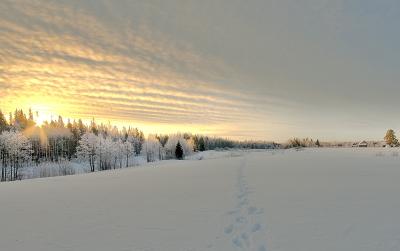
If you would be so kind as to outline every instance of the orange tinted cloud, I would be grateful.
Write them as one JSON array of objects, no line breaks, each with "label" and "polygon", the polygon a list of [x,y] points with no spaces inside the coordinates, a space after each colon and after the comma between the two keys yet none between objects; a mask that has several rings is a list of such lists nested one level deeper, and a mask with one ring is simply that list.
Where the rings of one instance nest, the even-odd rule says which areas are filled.
[{"label": "orange tinted cloud", "polygon": [[[82,117],[87,120],[93,117],[102,120],[109,120],[121,124],[130,124],[167,131],[186,129],[214,134],[230,136],[229,131],[239,130],[245,120],[251,123],[257,119],[257,96],[248,96],[245,92],[219,86],[218,82],[227,80],[232,71],[223,61],[210,55],[204,55],[191,49],[190,45],[183,42],[170,40],[142,25],[137,27],[121,21],[119,27],[112,27],[90,13],[55,1],[47,1],[5,0],[0,10],[0,82],[1,108],[8,111],[18,108],[27,109],[31,107],[47,114],[59,114],[72,118]],[[263,102],[263,98],[258,97]]]}]

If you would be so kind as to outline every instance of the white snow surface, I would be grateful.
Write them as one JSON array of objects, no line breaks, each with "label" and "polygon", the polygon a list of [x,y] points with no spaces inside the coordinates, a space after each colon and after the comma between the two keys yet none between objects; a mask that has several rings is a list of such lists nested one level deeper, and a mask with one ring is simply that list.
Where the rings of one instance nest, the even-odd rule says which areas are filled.
[{"label": "white snow surface", "polygon": [[18,181],[0,184],[0,250],[14,251],[95,250],[119,251],[138,250],[142,251],[161,250],[206,250],[219,251],[223,250],[288,251],[339,251],[400,250],[400,201],[398,197],[400,189],[400,158],[395,149],[307,149],[302,151],[282,150],[251,152],[237,151],[228,154],[218,153],[204,153],[202,160],[164,161],[138,167],[78,175]]}]

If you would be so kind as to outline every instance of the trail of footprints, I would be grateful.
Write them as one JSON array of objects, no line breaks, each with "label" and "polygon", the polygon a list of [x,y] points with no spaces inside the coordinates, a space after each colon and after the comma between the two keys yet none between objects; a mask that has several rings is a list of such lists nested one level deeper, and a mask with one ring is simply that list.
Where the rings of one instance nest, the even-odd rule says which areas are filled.
[{"label": "trail of footprints", "polygon": [[249,200],[249,195],[251,191],[249,187],[244,174],[244,170],[246,163],[246,159],[244,156],[243,161],[238,170],[236,188],[236,200],[237,204],[235,208],[227,212],[228,222],[224,229],[224,234],[229,237],[231,243],[236,250],[267,251],[265,243],[264,245],[265,237],[265,226],[262,224],[264,215],[263,209],[253,206]]}]

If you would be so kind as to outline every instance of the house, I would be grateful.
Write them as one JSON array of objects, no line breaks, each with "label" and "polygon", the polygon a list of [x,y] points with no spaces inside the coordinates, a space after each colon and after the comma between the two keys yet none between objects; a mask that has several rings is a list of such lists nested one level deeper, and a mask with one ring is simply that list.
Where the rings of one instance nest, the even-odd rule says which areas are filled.
[{"label": "house", "polygon": [[363,141],[359,143],[358,146],[359,147],[368,147],[368,143],[365,141]]}]

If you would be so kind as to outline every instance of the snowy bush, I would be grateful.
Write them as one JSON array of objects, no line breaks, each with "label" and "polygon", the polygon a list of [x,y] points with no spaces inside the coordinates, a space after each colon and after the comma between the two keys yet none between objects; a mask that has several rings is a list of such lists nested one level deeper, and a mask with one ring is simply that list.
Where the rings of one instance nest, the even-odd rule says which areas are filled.
[{"label": "snowy bush", "polygon": [[42,164],[35,168],[38,170],[35,172],[37,176],[39,173],[39,177],[47,177],[62,176],[71,175],[75,174],[75,170],[72,166],[70,162],[66,161],[61,161],[63,162],[55,163],[48,162]]},{"label": "snowy bush", "polygon": [[37,178],[50,177],[61,176],[72,175],[80,173],[85,173],[89,171],[84,165],[64,160],[66,161],[52,162],[43,162],[37,165],[33,165],[25,167],[20,170],[21,175],[21,179],[28,179]]}]

